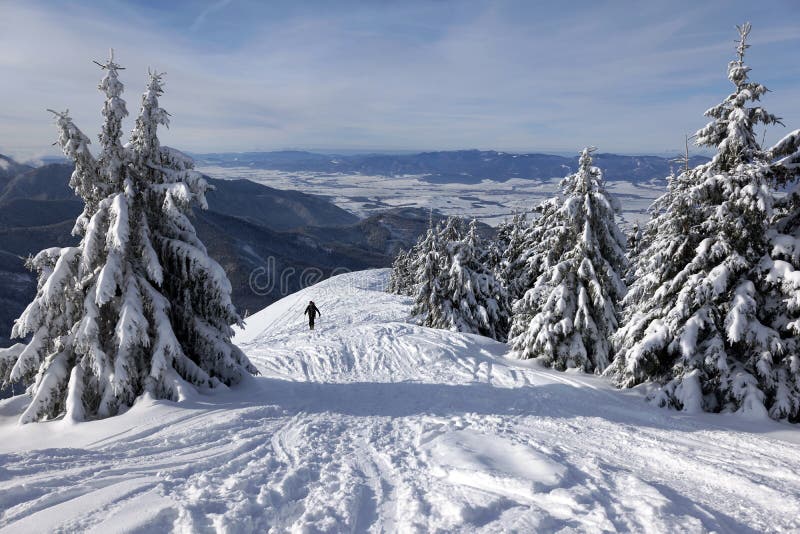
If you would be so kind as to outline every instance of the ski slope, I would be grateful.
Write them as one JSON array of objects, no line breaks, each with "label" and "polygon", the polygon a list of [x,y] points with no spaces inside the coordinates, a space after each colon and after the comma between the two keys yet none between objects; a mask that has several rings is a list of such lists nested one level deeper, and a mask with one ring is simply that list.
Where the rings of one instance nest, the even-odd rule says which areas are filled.
[{"label": "ski slope", "polygon": [[[648,406],[641,391],[616,391],[601,377],[555,372],[504,358],[505,345],[479,337],[417,327],[408,322],[410,300],[382,292],[388,271],[376,270],[338,276],[286,298],[252,316],[236,338],[263,374],[232,390],[194,396],[180,404],[144,399],[122,416],[73,426],[64,421],[18,426],[15,422],[27,399],[20,396],[0,402],[0,532],[475,532],[614,532],[800,532],[800,429],[791,425],[719,415],[689,415]],[[308,332],[302,310],[312,298],[323,313],[314,332]]]}]

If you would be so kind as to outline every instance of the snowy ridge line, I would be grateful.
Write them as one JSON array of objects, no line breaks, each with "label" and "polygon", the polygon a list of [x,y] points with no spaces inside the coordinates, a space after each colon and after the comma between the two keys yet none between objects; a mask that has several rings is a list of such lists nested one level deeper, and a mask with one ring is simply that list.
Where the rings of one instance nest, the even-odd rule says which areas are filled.
[{"label": "snowy ridge line", "polygon": [[[782,532],[800,530],[800,457],[800,433],[793,425],[708,414],[691,415],[648,406],[641,388],[618,392],[603,377],[574,373],[561,373],[505,357],[507,345],[481,337],[419,327],[408,323],[410,299],[384,293],[388,270],[372,270],[338,276],[299,292],[249,317],[239,344],[264,375],[215,394],[195,394],[183,402],[141,400],[121,416],[76,425],[64,421],[18,426],[15,416],[26,407],[24,396],[0,401],[0,434],[14,437],[0,442],[0,533],[37,529],[70,531],[249,532],[473,532],[573,530],[583,532]],[[310,334],[302,309],[313,299],[324,315]]]}]

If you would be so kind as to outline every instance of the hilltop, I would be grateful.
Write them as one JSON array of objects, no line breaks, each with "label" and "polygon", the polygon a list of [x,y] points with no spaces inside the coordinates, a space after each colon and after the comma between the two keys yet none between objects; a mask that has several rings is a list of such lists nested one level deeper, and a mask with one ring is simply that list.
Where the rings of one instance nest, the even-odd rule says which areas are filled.
[{"label": "hilltop", "polygon": [[[143,399],[122,416],[73,426],[61,421],[16,427],[15,418],[27,400],[20,396],[0,402],[0,431],[14,438],[0,443],[0,529],[93,531],[148,530],[264,532],[268,530],[308,532],[453,531],[580,531],[719,532],[791,531],[800,528],[800,460],[796,454],[800,433],[793,425],[708,414],[690,415],[648,406],[641,390],[614,391],[602,377],[560,372],[505,358],[506,345],[476,336],[423,328],[409,323],[409,299],[384,293],[387,270],[373,270],[337,276],[285,298],[252,316],[235,339],[262,372],[242,388],[215,394],[187,392],[182,403]],[[323,313],[316,332],[308,333],[301,309],[312,298]]]}]

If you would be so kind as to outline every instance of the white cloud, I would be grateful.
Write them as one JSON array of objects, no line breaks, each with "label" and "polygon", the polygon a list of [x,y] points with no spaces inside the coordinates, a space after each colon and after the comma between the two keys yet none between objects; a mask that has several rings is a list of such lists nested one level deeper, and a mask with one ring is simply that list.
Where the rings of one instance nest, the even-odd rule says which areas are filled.
[{"label": "white cloud", "polygon": [[232,0],[220,0],[211,4],[200,13],[194,20],[190,28],[192,31],[196,31],[204,25],[209,15],[222,10],[226,7],[231,4]]},{"label": "white cloud", "polygon": [[[532,3],[379,4],[282,12],[272,4],[257,14],[240,10],[261,8],[223,1],[199,10],[143,11],[124,2],[92,6],[74,5],[4,4],[0,28],[0,71],[7,83],[0,84],[0,150],[41,154],[56,136],[45,107],[69,108],[77,122],[93,139],[99,125],[102,96],[94,89],[101,74],[90,59],[101,59],[112,45],[123,65],[129,111],[136,113],[148,66],[167,72],[167,92],[161,102],[173,115],[171,130],[163,134],[164,142],[193,151],[255,150],[291,147],[432,149],[439,148],[494,148],[510,150],[570,150],[589,143],[614,151],[656,151],[680,145],[683,133],[703,125],[702,111],[719,101],[729,89],[724,70],[732,51],[734,17],[711,17],[721,6],[647,7],[635,14],[625,6],[571,7],[569,12],[531,8]],[[797,127],[800,111],[793,104],[800,86],[800,73],[791,55],[800,35],[800,26],[789,17],[754,21],[753,76],[773,88],[764,105]]]}]

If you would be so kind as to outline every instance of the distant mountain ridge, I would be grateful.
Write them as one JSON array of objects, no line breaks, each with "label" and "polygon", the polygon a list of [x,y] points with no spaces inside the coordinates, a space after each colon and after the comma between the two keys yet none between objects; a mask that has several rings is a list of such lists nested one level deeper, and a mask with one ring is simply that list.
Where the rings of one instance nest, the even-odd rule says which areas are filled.
[{"label": "distant mountain ridge", "polygon": [[[485,180],[505,181],[513,178],[536,180],[544,180],[562,176],[577,169],[578,156],[570,157],[537,153],[519,154],[495,151],[467,150],[424,152],[416,154],[380,154],[346,155],[324,154],[302,151],[289,151],[198,154],[195,157],[199,166],[247,167],[294,172],[344,173],[390,176],[407,175],[422,175],[425,180],[436,183],[475,183]],[[636,182],[664,179],[677,164],[671,158],[645,155],[633,156],[599,153],[594,155],[595,165],[602,168],[606,179],[614,181],[622,180]],[[709,161],[705,156],[694,156],[689,159],[692,166]]]},{"label": "distant mountain ridge", "polygon": [[[429,213],[420,209],[395,209],[364,219],[336,206],[326,198],[296,191],[274,189],[248,180],[209,180],[216,190],[207,193],[209,210],[195,210],[194,224],[212,256],[225,268],[233,286],[233,300],[241,312],[260,309],[280,298],[334,272],[388,266],[398,248],[410,246],[427,227]],[[35,168],[19,164],[4,156],[0,156],[8,172],[0,176],[0,346],[7,345],[12,323],[35,294],[36,285],[32,274],[24,266],[24,258],[45,248],[71,246],[78,240],[70,233],[83,204],[67,186],[74,166],[56,163]],[[269,271],[270,280],[259,279],[260,291],[254,291],[250,288],[252,273]]]},{"label": "distant mountain ridge", "polygon": [[15,176],[32,168],[30,166],[18,163],[9,157],[0,154],[0,189],[5,188],[9,181]]}]

